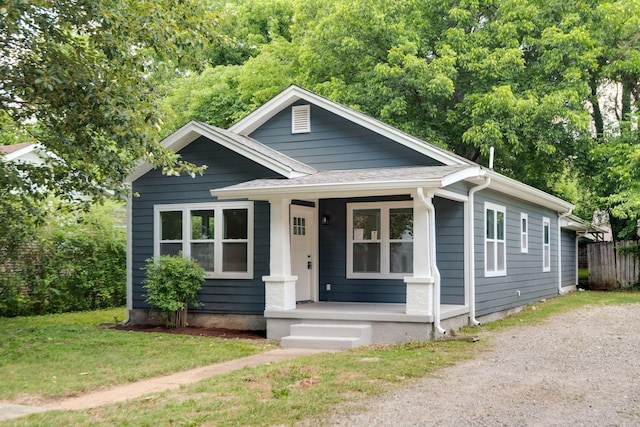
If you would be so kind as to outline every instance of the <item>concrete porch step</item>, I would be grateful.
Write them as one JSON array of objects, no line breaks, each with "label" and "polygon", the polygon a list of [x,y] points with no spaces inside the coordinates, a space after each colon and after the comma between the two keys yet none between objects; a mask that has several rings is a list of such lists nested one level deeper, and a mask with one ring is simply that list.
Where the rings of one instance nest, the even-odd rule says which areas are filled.
[{"label": "concrete porch step", "polygon": [[301,348],[332,349],[339,350],[372,344],[372,329],[371,325],[352,324],[295,324],[290,327],[290,336],[283,337],[281,340],[281,346],[287,348]]}]

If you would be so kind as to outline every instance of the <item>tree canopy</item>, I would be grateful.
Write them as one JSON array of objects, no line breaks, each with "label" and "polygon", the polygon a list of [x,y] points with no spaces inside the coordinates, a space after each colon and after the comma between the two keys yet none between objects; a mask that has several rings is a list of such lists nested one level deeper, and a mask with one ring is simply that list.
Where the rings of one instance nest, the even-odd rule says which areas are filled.
[{"label": "tree canopy", "polygon": [[233,18],[242,25],[231,27],[229,33],[237,43],[225,48],[247,56],[245,61],[218,65],[173,83],[171,93],[164,105],[173,114],[175,126],[191,118],[226,127],[293,82],[359,110],[482,164],[492,145],[496,150],[496,170],[579,204],[578,212],[589,219],[594,209],[608,210],[632,229],[640,208],[638,109],[638,73],[640,61],[640,3],[636,1],[592,0],[586,1],[480,0],[389,1],[361,0],[343,1],[249,0],[241,2]]},{"label": "tree canopy", "polygon": [[617,231],[632,230],[640,209],[640,141],[638,123],[640,60],[640,0],[435,0],[431,1],[321,0],[237,0],[223,3],[189,0],[176,4],[166,1],[71,0],[22,2],[15,0],[0,8],[0,73],[0,105],[10,121],[0,116],[0,129],[13,124],[49,148],[61,161],[39,177],[37,183],[56,182],[56,188],[86,191],[121,181],[140,158],[168,171],[198,172],[194,165],[186,165],[157,145],[160,138],[192,118],[226,128],[293,82],[389,123],[405,131],[483,164],[491,146],[496,148],[496,170],[579,204],[578,213],[588,218],[595,209],[607,210],[622,222]]},{"label": "tree canopy", "polygon": [[223,41],[222,37],[215,37],[216,21],[213,7],[199,1],[93,0],[11,0],[0,7],[0,109],[4,133],[24,134],[33,142],[39,142],[53,157],[44,168],[1,164],[0,185],[14,191],[28,191],[37,186],[44,195],[47,191],[68,197],[72,195],[100,196],[106,188],[120,192],[127,175],[141,158],[158,167],[171,171],[179,170],[194,173],[197,169],[161,147],[158,129],[163,124],[157,110],[154,74],[167,67],[200,68],[205,60],[200,53],[206,47]]}]

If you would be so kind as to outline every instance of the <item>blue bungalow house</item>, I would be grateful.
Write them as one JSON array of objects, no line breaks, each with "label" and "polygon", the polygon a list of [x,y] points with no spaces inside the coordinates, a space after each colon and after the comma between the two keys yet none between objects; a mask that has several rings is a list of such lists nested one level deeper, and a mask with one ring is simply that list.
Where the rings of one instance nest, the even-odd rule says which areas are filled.
[{"label": "blue bungalow house", "polygon": [[429,339],[452,329],[501,316],[527,304],[577,287],[577,236],[588,228],[572,214],[572,204],[493,171],[405,133],[375,119],[296,86],[291,86],[227,130],[191,121],[166,138],[162,143],[191,163],[208,165],[203,176],[165,176],[144,163],[129,177],[132,190],[139,195],[128,202],[128,315],[132,323],[148,323],[150,311],[142,287],[145,260],[158,255],[183,253],[196,259],[207,273],[199,298],[202,306],[190,310],[190,324],[266,331],[268,338],[280,340],[286,346],[339,347]]}]

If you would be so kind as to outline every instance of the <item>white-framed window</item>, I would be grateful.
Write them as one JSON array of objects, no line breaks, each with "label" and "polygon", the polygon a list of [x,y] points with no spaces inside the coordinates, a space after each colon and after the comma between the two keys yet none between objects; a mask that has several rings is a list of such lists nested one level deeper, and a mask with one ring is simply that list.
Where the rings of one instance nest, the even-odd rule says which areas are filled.
[{"label": "white-framed window", "polygon": [[485,277],[489,277],[502,276],[506,275],[506,207],[497,205],[485,201]]},{"label": "white-framed window", "polygon": [[546,217],[543,217],[543,234],[542,238],[543,244],[543,272],[549,272],[551,269],[550,262],[551,258],[550,235],[550,219]]},{"label": "white-framed window", "polygon": [[528,214],[524,213],[521,213],[520,220],[521,245],[521,253],[528,253]]},{"label": "white-framed window", "polygon": [[413,210],[411,201],[403,202],[352,203],[347,205],[347,278],[403,278],[413,272]]},{"label": "white-framed window", "polygon": [[194,258],[205,270],[205,278],[253,278],[253,202],[231,202],[229,203],[211,203],[160,205],[154,206],[154,255],[177,255],[180,251],[185,256]]}]

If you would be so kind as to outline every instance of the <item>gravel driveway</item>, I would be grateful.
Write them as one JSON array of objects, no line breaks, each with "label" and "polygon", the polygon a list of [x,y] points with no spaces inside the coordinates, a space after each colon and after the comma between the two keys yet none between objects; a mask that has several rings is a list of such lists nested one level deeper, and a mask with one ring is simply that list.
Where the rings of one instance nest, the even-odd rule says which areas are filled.
[{"label": "gravel driveway", "polygon": [[362,426],[628,426],[640,426],[640,304],[615,306],[589,307],[553,317],[543,325],[518,327],[486,334],[482,337],[494,344],[490,351],[480,353],[473,359],[440,371],[433,377],[421,379],[407,388],[380,396],[367,404],[368,408],[365,412],[336,415],[323,421],[321,425]]}]

